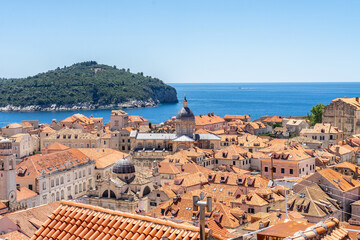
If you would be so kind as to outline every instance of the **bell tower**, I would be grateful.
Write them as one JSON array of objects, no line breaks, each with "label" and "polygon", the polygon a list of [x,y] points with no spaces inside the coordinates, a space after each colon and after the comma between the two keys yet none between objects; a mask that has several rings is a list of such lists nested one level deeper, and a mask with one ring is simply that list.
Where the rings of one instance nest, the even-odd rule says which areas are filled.
[{"label": "bell tower", "polygon": [[15,202],[16,200],[16,164],[14,155],[12,152],[12,142],[8,139],[3,139],[1,140],[0,141],[0,199],[3,200],[8,200],[11,202]]},{"label": "bell tower", "polygon": [[185,135],[192,138],[194,137],[195,127],[195,117],[193,113],[188,106],[188,102],[185,94],[183,102],[183,106],[179,111],[176,116],[176,123],[175,121],[176,128],[176,134],[178,137],[184,135]]}]

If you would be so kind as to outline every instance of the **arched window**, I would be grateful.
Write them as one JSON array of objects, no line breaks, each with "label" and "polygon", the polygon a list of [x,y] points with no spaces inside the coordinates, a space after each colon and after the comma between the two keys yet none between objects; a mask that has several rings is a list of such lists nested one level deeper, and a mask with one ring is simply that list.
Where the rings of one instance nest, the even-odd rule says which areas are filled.
[{"label": "arched window", "polygon": [[147,185],[144,189],[143,193],[143,197],[149,194],[151,190],[150,189]]},{"label": "arched window", "polygon": [[80,182],[79,187],[79,192],[82,192],[82,184]]},{"label": "arched window", "polygon": [[78,187],[79,186],[75,185],[75,194],[78,194]]},{"label": "arched window", "polygon": [[13,159],[10,159],[9,164],[9,169],[13,169],[14,165]]},{"label": "arched window", "polygon": [[83,183],[83,191],[86,191],[86,183]]},{"label": "arched window", "polygon": [[60,199],[59,192],[57,192],[56,195],[56,201],[59,201]]},{"label": "arched window", "polygon": [[110,198],[112,198],[116,199],[116,195],[115,194],[111,189],[110,192]]},{"label": "arched window", "polygon": [[65,199],[64,198],[64,190],[61,190],[61,200]]},{"label": "arched window", "polygon": [[102,197],[108,198],[109,195],[108,190],[105,190],[102,195]]}]

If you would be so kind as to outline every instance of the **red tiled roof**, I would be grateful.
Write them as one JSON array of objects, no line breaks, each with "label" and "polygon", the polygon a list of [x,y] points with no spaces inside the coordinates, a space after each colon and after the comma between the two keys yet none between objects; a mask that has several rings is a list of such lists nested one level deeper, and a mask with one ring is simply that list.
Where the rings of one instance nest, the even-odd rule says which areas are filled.
[{"label": "red tiled roof", "polygon": [[69,149],[71,147],[69,147],[58,142],[55,142],[49,145],[45,148],[46,150],[54,152],[55,151],[61,151]]},{"label": "red tiled roof", "polygon": [[12,231],[14,232],[10,232],[3,235],[0,235],[0,239],[17,240],[24,240],[31,239],[23,233],[22,233],[19,231]]},{"label": "red tiled roof", "polygon": [[[41,226],[43,222],[47,220],[49,215],[59,207],[60,203],[57,201],[58,202],[53,202],[48,204],[42,205],[36,207],[20,210],[14,212],[8,213],[5,216],[18,226],[22,233],[23,233],[30,238]],[[10,240],[13,238],[9,238]]]},{"label": "red tiled roof", "polygon": [[[149,217],[120,212],[84,204],[72,202],[61,202],[62,204],[59,208],[55,210],[49,218],[40,228],[31,239],[33,240],[54,239],[92,239],[96,240],[135,239],[141,240],[148,239],[153,239],[158,240],[165,236],[172,240],[178,239],[187,240],[195,240],[200,238],[198,227],[186,225]],[[212,235],[217,239],[223,239],[220,237]],[[209,234],[208,228],[205,233]]]},{"label": "red tiled roof", "polygon": [[23,200],[31,198],[38,195],[37,193],[33,191],[26,187],[22,187],[18,190],[17,191],[17,201],[19,202]]},{"label": "red tiled roof", "polygon": [[66,165],[69,164],[70,167],[86,163],[91,160],[84,154],[78,149],[71,148],[67,150],[63,151],[46,154],[42,155],[43,154],[38,154],[24,159],[16,166],[18,174],[17,178],[18,177],[28,176],[31,177],[37,177],[43,174],[48,174],[48,173],[66,169]]},{"label": "red tiled roof", "polygon": [[130,122],[134,122],[135,124],[135,122],[142,123],[150,121],[141,116],[135,116],[129,115],[128,117],[128,121]]},{"label": "red tiled roof", "polygon": [[339,220],[335,218],[329,218],[321,224],[318,224],[315,226],[299,232],[293,236],[287,238],[285,239],[298,240],[312,240],[310,239],[329,240],[335,239],[337,240],[350,239],[349,236],[348,231],[341,227],[339,223]]},{"label": "red tiled roof", "polygon": [[250,115],[225,115],[224,118],[226,120],[243,120],[250,119]]},{"label": "red tiled roof", "polygon": [[3,209],[8,207],[4,204],[4,203],[0,201],[0,209]]},{"label": "red tiled roof", "polygon": [[203,115],[195,116],[195,125],[198,126],[202,126],[212,124],[224,123],[225,121],[222,117],[210,113],[206,115]]}]

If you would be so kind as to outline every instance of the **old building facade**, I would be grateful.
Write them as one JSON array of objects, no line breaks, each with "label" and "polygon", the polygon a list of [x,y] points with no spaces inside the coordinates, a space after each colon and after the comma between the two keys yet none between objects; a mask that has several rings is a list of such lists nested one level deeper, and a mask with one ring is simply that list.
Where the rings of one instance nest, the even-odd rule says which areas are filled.
[{"label": "old building facade", "polygon": [[346,138],[352,135],[360,133],[360,101],[359,97],[351,98],[343,97],[345,98],[339,98],[335,99],[328,105],[323,108],[323,112],[322,119],[324,123],[329,123],[343,131]]}]

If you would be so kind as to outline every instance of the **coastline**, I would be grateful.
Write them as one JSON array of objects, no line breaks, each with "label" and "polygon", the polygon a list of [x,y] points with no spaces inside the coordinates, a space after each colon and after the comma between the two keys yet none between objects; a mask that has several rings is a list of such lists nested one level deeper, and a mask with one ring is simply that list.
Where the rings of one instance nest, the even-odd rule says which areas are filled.
[{"label": "coastline", "polygon": [[18,106],[8,105],[4,107],[0,107],[0,112],[30,112],[53,111],[61,111],[80,110],[84,110],[107,109],[122,108],[129,109],[151,107],[157,106],[160,102],[158,99],[156,102],[150,98],[147,100],[129,100],[123,103],[103,105],[87,103],[81,103],[69,105],[61,105],[53,104],[49,106],[32,105],[28,106]]}]

